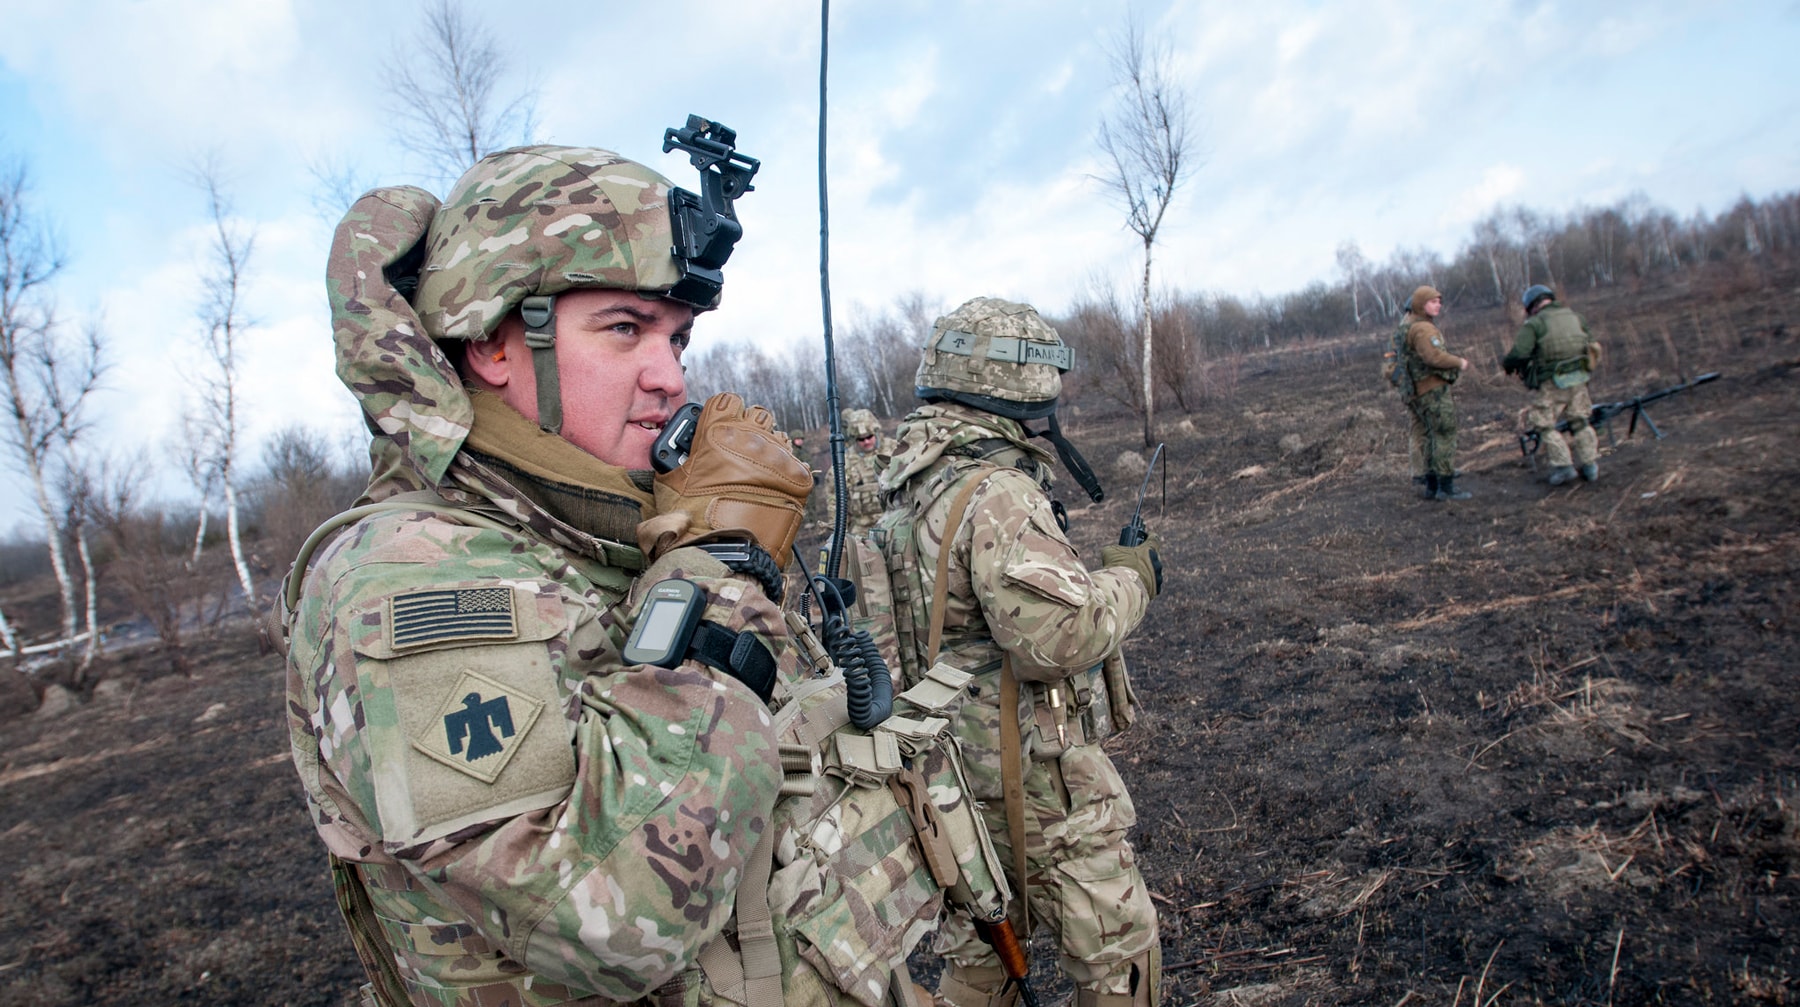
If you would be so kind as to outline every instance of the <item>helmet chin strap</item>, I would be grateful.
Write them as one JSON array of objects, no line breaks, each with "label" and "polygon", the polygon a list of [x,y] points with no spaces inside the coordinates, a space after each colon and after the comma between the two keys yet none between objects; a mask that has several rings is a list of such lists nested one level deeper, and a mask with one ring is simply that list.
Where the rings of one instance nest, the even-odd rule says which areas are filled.
[{"label": "helmet chin strap", "polygon": [[1070,441],[1063,436],[1057,415],[1053,410],[1048,417],[1048,430],[1039,432],[1026,429],[1029,436],[1046,438],[1053,445],[1063,466],[1087,494],[1092,502],[1097,503],[1103,499],[1104,492],[1091,467]]},{"label": "helmet chin strap", "polygon": [[555,295],[529,295],[520,303],[520,310],[525,329],[525,343],[531,349],[535,377],[539,427],[548,433],[559,434],[562,421],[559,375],[555,352]]}]

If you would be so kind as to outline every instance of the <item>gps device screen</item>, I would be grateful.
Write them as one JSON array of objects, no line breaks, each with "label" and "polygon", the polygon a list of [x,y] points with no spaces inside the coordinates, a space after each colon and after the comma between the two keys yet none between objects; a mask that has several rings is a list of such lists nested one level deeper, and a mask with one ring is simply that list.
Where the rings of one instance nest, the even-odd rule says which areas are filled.
[{"label": "gps device screen", "polygon": [[694,583],[680,578],[669,578],[652,587],[639,612],[638,618],[621,654],[627,662],[673,668],[683,659],[705,608],[705,596]]}]

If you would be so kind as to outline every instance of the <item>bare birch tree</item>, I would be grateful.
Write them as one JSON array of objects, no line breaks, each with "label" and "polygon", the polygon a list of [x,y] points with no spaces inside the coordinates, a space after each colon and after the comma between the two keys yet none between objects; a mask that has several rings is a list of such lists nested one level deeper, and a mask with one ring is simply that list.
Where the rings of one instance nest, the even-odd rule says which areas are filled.
[{"label": "bare birch tree", "polygon": [[88,671],[99,651],[100,633],[98,622],[97,577],[90,546],[90,527],[94,514],[94,482],[85,463],[71,457],[66,467],[63,495],[67,505],[65,522],[80,561],[84,591],[83,601],[85,641],[73,680],[77,686],[85,686]]},{"label": "bare birch tree", "polygon": [[254,245],[254,232],[233,221],[216,162],[209,158],[195,165],[191,178],[206,197],[213,232],[208,263],[201,272],[202,298],[196,314],[203,327],[203,348],[212,370],[201,378],[198,406],[213,452],[210,466],[224,499],[228,541],[234,568],[247,605],[254,605],[256,598],[252,577],[242,544],[237,480],[241,441],[240,391],[242,342],[251,323],[243,311],[243,293]]},{"label": "bare birch tree", "polygon": [[1171,55],[1166,45],[1149,45],[1135,19],[1129,16],[1123,29],[1110,46],[1109,57],[1115,85],[1120,91],[1114,110],[1101,121],[1097,142],[1110,167],[1101,180],[1125,211],[1127,227],[1140,237],[1144,251],[1140,306],[1141,375],[1144,443],[1147,448],[1154,439],[1152,304],[1151,287],[1153,249],[1162,221],[1179,188],[1197,166],[1191,158],[1191,119],[1186,90],[1174,78]]},{"label": "bare birch tree", "polygon": [[1340,244],[1336,251],[1336,260],[1339,267],[1345,274],[1352,300],[1353,322],[1357,329],[1361,329],[1361,319],[1359,289],[1363,275],[1368,271],[1368,262],[1356,242],[1348,241]]},{"label": "bare birch tree", "polygon": [[408,52],[412,58],[400,61],[384,76],[396,138],[402,147],[425,160],[431,173],[453,180],[484,155],[515,141],[526,141],[534,128],[535,87],[528,87],[506,102],[497,92],[507,72],[506,61],[485,26],[465,13],[460,0],[434,0],[424,9],[424,20]]},{"label": "bare birch tree", "polygon": [[48,286],[65,264],[54,240],[28,207],[28,171],[17,160],[0,170],[0,373],[4,379],[9,420],[4,439],[26,475],[43,524],[52,567],[60,592],[63,641],[75,641],[78,603],[65,549],[65,532],[61,511],[52,500],[52,488],[68,467],[71,450],[88,425],[84,407],[105,371],[98,327],[88,326],[80,339],[63,339]]}]

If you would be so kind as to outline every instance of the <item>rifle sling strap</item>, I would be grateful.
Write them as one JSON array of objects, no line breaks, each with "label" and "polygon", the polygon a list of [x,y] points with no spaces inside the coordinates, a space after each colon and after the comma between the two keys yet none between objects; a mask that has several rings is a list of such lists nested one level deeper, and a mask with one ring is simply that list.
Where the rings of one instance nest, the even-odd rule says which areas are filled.
[{"label": "rifle sling strap", "polygon": [[[1030,915],[1028,911],[1026,840],[1023,774],[1024,760],[1018,712],[1019,687],[1011,666],[1010,655],[1003,654],[1000,672],[1000,726],[1003,805],[1013,857],[1015,899],[1008,908],[1013,925],[1021,940],[1030,938]],[[990,467],[966,482],[951,504],[937,558],[933,589],[929,634],[923,670],[929,670],[936,662],[941,645],[947,602],[949,558],[968,505],[976,488],[997,469]]]},{"label": "rifle sling strap", "polygon": [[1003,804],[1012,854],[1016,897],[1008,911],[1015,930],[1022,940],[1029,940],[1031,933],[1028,906],[1028,877],[1023,776],[1024,760],[1018,714],[1019,684],[1012,670],[1010,655],[1004,655],[1000,672],[1000,719]]}]

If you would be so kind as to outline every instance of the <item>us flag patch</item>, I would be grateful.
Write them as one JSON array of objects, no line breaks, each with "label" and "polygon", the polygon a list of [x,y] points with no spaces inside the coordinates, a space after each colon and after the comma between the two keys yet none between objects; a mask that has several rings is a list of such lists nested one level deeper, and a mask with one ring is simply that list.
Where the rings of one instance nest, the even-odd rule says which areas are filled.
[{"label": "us flag patch", "polygon": [[389,600],[388,624],[391,645],[395,650],[463,640],[513,639],[518,635],[512,588],[507,587],[418,591],[396,596]]}]

